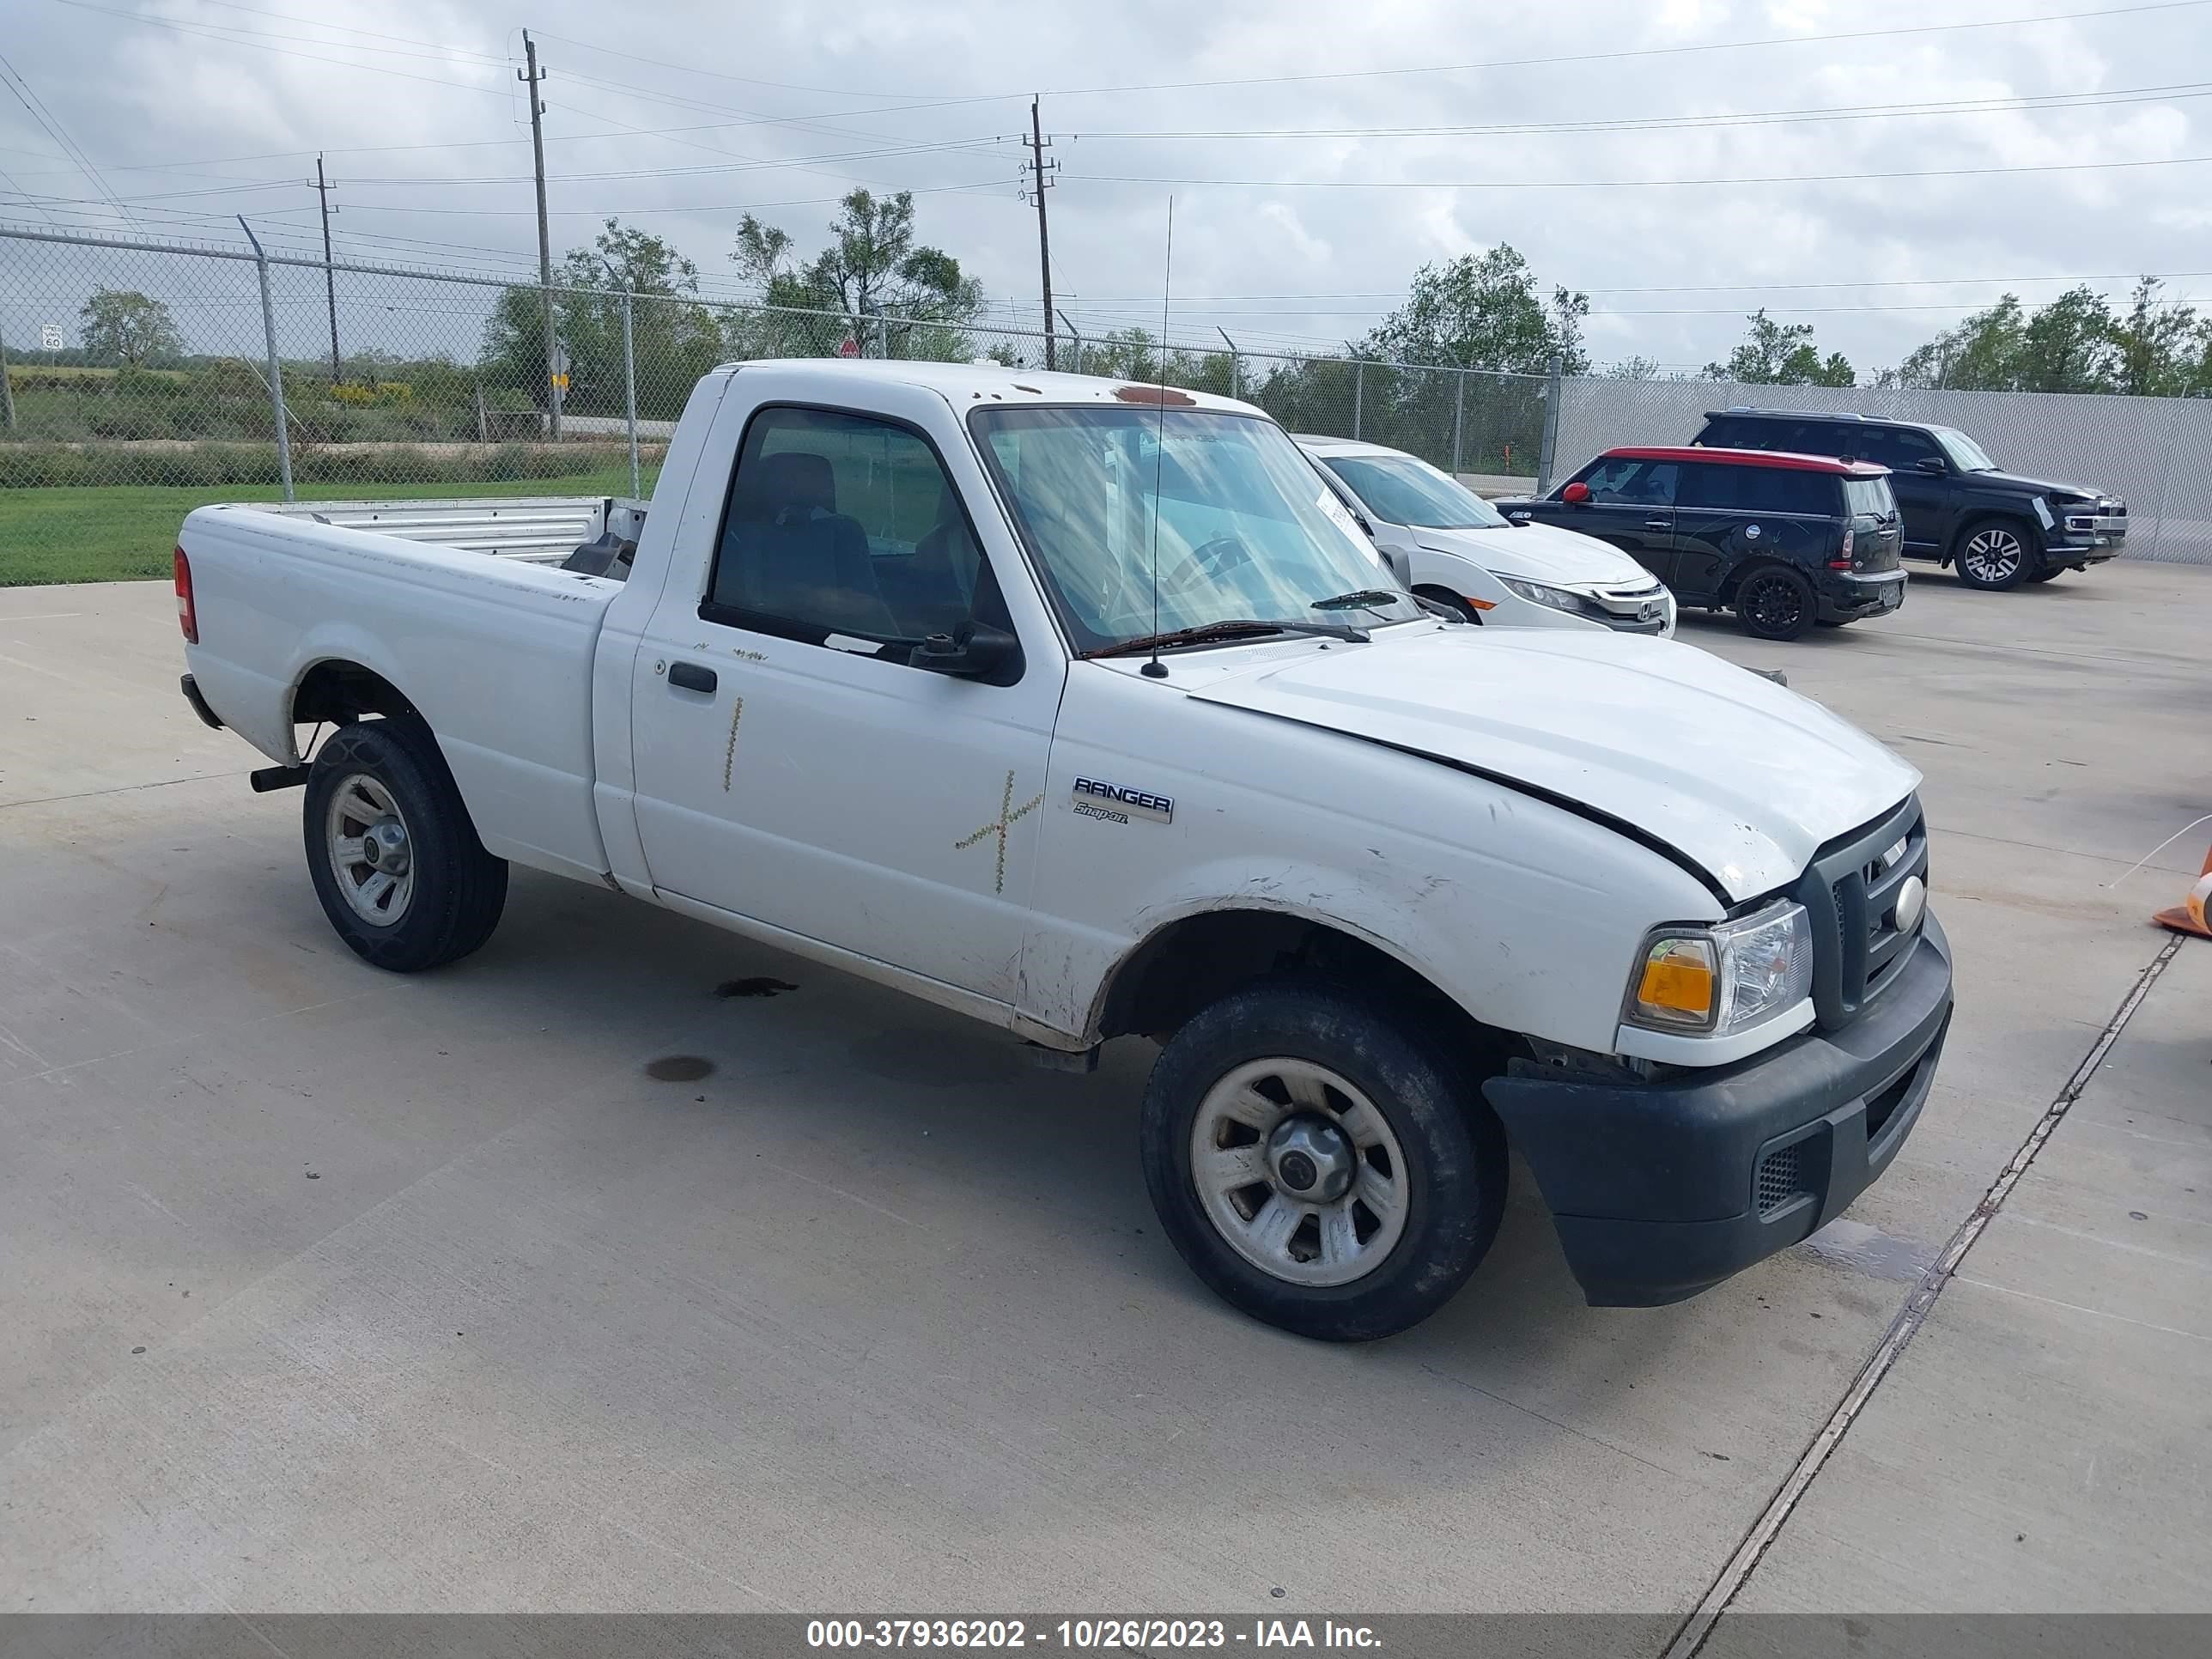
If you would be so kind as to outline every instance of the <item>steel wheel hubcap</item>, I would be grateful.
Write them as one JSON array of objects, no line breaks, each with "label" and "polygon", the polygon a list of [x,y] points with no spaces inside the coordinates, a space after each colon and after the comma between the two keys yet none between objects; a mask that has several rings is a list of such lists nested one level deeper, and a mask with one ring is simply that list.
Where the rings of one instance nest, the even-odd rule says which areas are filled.
[{"label": "steel wheel hubcap", "polygon": [[1193,1180],[1203,1209],[1219,1234],[1244,1260],[1284,1282],[1317,1288],[1350,1283],[1378,1267],[1403,1235],[1411,1196],[1406,1162],[1397,1138],[1367,1096],[1337,1073],[1307,1060],[1280,1057],[1246,1062],[1223,1076],[1202,1098],[1194,1121],[1190,1145]]},{"label": "steel wheel hubcap", "polygon": [[374,927],[392,927],[403,918],[411,900],[414,878],[410,839],[406,821],[391,792],[379,781],[365,774],[344,778],[333,794],[326,817],[326,833],[331,872],[341,894],[356,914]]},{"label": "steel wheel hubcap", "polygon": [[2010,533],[1998,529],[1978,532],[1969,543],[1965,562],[1971,574],[1983,580],[2000,580],[2011,574],[2021,564],[2023,551],[2019,540]]}]

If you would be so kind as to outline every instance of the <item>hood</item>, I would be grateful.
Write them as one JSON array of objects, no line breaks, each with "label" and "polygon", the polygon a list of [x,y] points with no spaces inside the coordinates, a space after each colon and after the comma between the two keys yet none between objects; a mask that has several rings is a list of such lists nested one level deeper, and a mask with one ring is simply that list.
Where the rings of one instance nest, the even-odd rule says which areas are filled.
[{"label": "hood", "polygon": [[1613,545],[1578,532],[1544,524],[1532,523],[1504,528],[1449,529],[1415,527],[1410,532],[1419,545],[1431,552],[1468,558],[1494,574],[1540,582],[1647,586],[1653,580],[1649,571]]},{"label": "hood", "polygon": [[1918,785],[1919,774],[1872,738],[1816,703],[1696,647],[1664,640],[1573,629],[1387,629],[1360,648],[1316,653],[1190,690],[1194,698],[1296,720],[1462,765],[1621,820],[1680,852],[1737,902],[1786,886],[1824,843],[1893,809]]},{"label": "hood", "polygon": [[2105,496],[2106,492],[2082,485],[2039,479],[2000,471],[1960,474],[1964,480],[2027,494],[2055,494],[2094,500]]}]

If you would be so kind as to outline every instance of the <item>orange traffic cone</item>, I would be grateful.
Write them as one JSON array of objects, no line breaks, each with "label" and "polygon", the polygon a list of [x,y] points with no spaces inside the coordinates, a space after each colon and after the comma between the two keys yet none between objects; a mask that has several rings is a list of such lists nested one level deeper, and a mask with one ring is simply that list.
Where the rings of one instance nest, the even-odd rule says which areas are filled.
[{"label": "orange traffic cone", "polygon": [[2212,924],[2208,924],[2208,905],[2212,905],[2212,852],[2208,852],[2203,873],[2180,904],[2155,913],[2152,919],[2157,925],[2183,933],[2212,940]]}]

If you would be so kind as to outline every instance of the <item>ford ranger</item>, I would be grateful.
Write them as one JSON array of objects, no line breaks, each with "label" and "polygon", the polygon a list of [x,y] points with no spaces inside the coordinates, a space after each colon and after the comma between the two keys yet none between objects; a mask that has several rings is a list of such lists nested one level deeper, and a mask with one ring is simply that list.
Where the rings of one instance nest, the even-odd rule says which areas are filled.
[{"label": "ford ranger", "polygon": [[192,706],[274,761],[255,787],[303,786],[305,858],[330,925],[365,961],[395,972],[436,969],[486,944],[515,863],[605,886],[994,1023],[1075,1067],[1125,1034],[1157,1040],[1138,1151],[1164,1231],[1196,1274],[1235,1306],[1291,1330],[1334,1340],[1381,1337],[1419,1322],[1461,1287],[1492,1244],[1517,1144],[1591,1303],[1645,1305],[1684,1297],[1803,1237],[1839,1212],[1893,1161],[1927,1099],[1953,1006],[1948,945],[1925,902],[1929,842],[1911,768],[1820,706],[1688,645],[1602,630],[1492,629],[1438,616],[1397,584],[1289,436],[1256,408],[1207,394],[983,366],[803,362],[725,367],[695,388],[650,503],[569,503],[575,551],[557,560],[500,504],[203,507],[185,520],[174,568]]}]

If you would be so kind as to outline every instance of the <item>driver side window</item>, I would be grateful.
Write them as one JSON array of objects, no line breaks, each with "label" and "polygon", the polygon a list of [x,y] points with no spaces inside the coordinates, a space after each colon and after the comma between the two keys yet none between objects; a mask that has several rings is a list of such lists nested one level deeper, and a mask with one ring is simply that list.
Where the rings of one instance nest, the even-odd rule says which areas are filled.
[{"label": "driver side window", "polygon": [[744,437],[726,507],[702,617],[798,640],[899,659],[915,641],[973,621],[1012,632],[1004,601],[961,501],[927,440],[911,429],[879,419],[811,408],[769,407],[757,413]]},{"label": "driver side window", "polygon": [[1674,502],[1678,469],[1676,463],[1632,459],[1607,460],[1583,477],[1593,502],[1602,504],[1655,506],[1670,506]]}]

